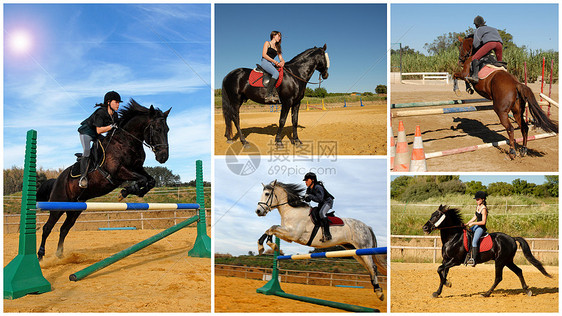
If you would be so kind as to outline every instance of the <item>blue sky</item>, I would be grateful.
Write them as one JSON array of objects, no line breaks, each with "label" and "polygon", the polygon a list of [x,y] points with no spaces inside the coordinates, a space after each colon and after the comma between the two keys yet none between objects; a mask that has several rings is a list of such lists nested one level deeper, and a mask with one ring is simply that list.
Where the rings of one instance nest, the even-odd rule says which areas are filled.
[{"label": "blue sky", "polygon": [[390,41],[394,50],[400,47],[394,43],[401,42],[403,47],[407,46],[425,54],[429,53],[424,49],[424,44],[433,42],[439,36],[451,32],[464,32],[469,26],[474,27],[473,18],[480,14],[484,18],[488,25],[500,29],[504,29],[513,36],[514,43],[519,46],[525,45],[530,49],[554,50],[558,52],[559,27],[558,14],[559,10],[557,4],[491,4],[480,3],[476,4],[391,4],[391,34]]},{"label": "blue sky", "polygon": [[[262,4],[215,4],[215,88],[220,89],[223,77],[235,68],[254,68],[256,63],[260,63],[263,44],[269,37],[271,31],[276,30],[281,32],[283,36],[282,43],[283,57],[287,61],[309,48],[326,44],[330,60],[329,78],[321,84],[329,92],[374,92],[376,86],[380,84],[386,85],[386,69],[387,15],[386,4],[316,4],[312,5],[290,4],[278,4],[274,5]],[[310,79],[317,83],[318,72]],[[309,85],[314,90],[319,85]]]},{"label": "blue sky", "polygon": [[[238,175],[230,171],[226,160],[222,158],[215,158],[215,213],[213,220],[216,253],[229,253],[233,255],[245,255],[250,251],[257,252],[257,240],[271,225],[280,225],[280,216],[278,211],[274,210],[264,217],[258,217],[255,212],[263,190],[262,183],[266,184],[276,179],[281,182],[302,184],[304,188],[303,176],[309,171],[314,171],[330,193],[335,196],[334,209],[338,216],[354,218],[362,221],[373,228],[378,242],[378,246],[387,246],[387,184],[386,159],[343,159],[339,158],[335,161],[325,159],[301,162],[295,161],[294,157],[282,162],[273,157],[263,156],[256,171],[246,176]],[[282,248],[287,254],[308,253],[312,248],[282,241]]]},{"label": "blue sky", "polygon": [[[82,151],[77,130],[79,123],[92,113],[96,103],[102,103],[104,94],[112,89],[118,92],[126,103],[131,97],[144,106],[153,105],[163,110],[173,107],[168,119],[169,131],[170,159],[163,165],[186,181],[195,179],[195,160],[203,159],[206,180],[210,180],[211,150],[211,5],[184,5],[74,4],[70,5],[52,4],[4,4],[4,155],[4,168],[23,165],[26,130],[34,129],[38,130],[38,166],[46,169],[67,167],[75,161],[74,153]],[[14,39],[20,38],[22,33],[27,35],[31,44],[28,49],[19,49]],[[148,150],[145,166],[161,166]]]}]

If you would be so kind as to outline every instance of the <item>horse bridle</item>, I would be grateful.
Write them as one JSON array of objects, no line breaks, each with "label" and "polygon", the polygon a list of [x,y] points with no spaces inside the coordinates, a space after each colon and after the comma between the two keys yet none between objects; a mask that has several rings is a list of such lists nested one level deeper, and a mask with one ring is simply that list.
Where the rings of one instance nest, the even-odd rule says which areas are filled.
[{"label": "horse bridle", "polygon": [[434,223],[430,221],[430,222],[433,227],[433,229],[441,230],[453,228],[462,228],[466,225],[460,225],[444,227],[439,227],[440,224],[444,221],[446,216],[445,212],[441,211],[442,210],[437,210],[441,216],[440,216],[439,220]]},{"label": "horse bridle", "polygon": [[270,212],[272,209],[282,205],[288,204],[288,201],[286,202],[275,205],[271,205],[273,202],[273,198],[274,196],[277,197],[274,192],[275,192],[276,181],[272,186],[271,193],[265,203],[260,201],[259,200],[258,205],[263,207],[266,212]]},{"label": "horse bridle", "polygon": [[152,152],[156,153],[157,148],[160,147],[168,148],[170,146],[167,144],[152,144],[153,131],[154,131],[152,124],[153,123],[148,124],[143,131],[143,135],[145,135],[147,129],[150,128],[149,133],[149,139],[145,141],[142,140],[138,138],[131,133],[124,129],[120,129],[123,131],[127,134],[134,139],[138,141],[143,145],[151,149],[153,151]]},{"label": "horse bridle", "polygon": [[[308,84],[317,84],[320,86],[324,79],[322,79],[322,73],[319,74],[319,82],[315,83],[304,79],[299,76],[298,76],[291,72],[288,68],[284,67],[283,66],[284,71],[285,71],[295,78],[299,80]],[[329,59],[327,62],[329,66]]]}]

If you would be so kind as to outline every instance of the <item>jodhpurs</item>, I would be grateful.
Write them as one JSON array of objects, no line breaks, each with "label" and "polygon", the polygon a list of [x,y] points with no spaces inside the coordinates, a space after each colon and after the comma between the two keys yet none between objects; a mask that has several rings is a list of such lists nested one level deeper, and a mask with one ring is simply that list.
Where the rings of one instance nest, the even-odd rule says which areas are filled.
[{"label": "jodhpurs", "polygon": [[502,58],[503,46],[501,42],[489,42],[485,44],[472,56],[472,60],[478,60],[484,56],[489,52],[492,50],[494,50],[496,57],[497,61],[502,61]]},{"label": "jodhpurs", "polygon": [[481,227],[477,225],[474,226],[470,228],[474,233],[474,235],[472,241],[472,247],[477,247],[479,242],[480,237],[483,235],[484,231],[485,230]]},{"label": "jodhpurs", "polygon": [[279,73],[276,67],[275,67],[273,63],[262,57],[261,62],[261,67],[271,75],[273,79],[277,79],[279,77]]},{"label": "jodhpurs", "polygon": [[90,136],[86,134],[80,134],[80,139],[83,149],[83,157],[88,157],[90,156],[91,146],[90,144],[94,139]]}]

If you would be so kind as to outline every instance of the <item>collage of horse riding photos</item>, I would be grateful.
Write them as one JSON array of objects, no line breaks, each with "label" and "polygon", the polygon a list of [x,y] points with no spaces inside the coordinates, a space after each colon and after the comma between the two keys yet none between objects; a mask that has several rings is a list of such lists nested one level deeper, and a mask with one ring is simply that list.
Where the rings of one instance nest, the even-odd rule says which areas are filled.
[{"label": "collage of horse riding photos", "polygon": [[4,313],[112,313],[291,314],[360,312],[401,314],[474,313],[495,314],[560,313],[559,284],[560,191],[559,84],[560,0],[461,3],[423,0],[311,1],[263,1],[175,0],[161,4],[153,0],[65,2],[3,1],[3,60],[3,203]]}]

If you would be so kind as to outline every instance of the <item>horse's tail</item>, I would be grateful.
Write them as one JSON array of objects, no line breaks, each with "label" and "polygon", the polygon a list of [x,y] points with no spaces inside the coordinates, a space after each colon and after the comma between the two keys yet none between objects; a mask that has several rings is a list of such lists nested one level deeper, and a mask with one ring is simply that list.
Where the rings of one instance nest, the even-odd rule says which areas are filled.
[{"label": "horse's tail", "polygon": [[546,272],[541,262],[533,256],[533,255],[528,244],[524,238],[520,237],[513,237],[520,245],[524,255],[527,260],[534,266],[544,275],[550,278],[552,278],[552,276]]},{"label": "horse's tail", "polygon": [[52,190],[57,179],[53,178],[45,181],[41,184],[37,190],[36,197],[36,201],[39,202],[45,202],[49,201]]},{"label": "horse's tail", "polygon": [[[377,266],[377,271],[381,273],[379,274],[386,275],[387,275],[387,255],[373,255],[373,260],[376,266]],[[372,247],[377,247],[377,242],[376,237],[371,227],[368,227],[370,233],[372,237],[373,243]]]},{"label": "horse's tail", "polygon": [[[549,118],[546,114],[541,108],[536,99],[531,89],[523,84],[519,83],[516,87],[519,94],[521,98],[529,104],[529,109],[537,127],[542,128],[544,131],[558,133],[558,125]],[[524,108],[521,112],[523,113]]]}]

